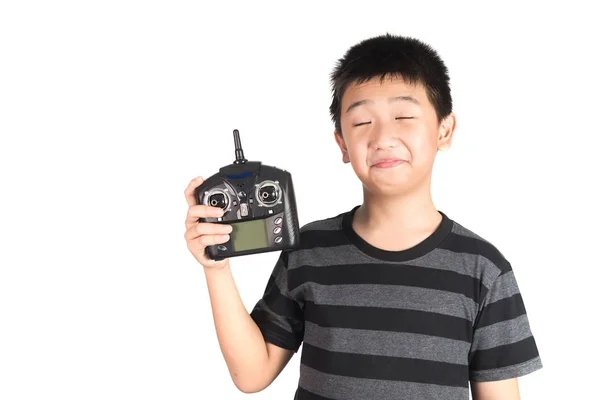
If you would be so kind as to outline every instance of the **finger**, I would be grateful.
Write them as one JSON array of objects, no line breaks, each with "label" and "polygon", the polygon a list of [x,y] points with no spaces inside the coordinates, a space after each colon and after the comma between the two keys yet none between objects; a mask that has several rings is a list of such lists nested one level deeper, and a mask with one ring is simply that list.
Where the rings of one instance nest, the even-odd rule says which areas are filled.
[{"label": "finger", "polygon": [[227,224],[205,223],[198,223],[188,228],[185,233],[184,236],[186,240],[191,240],[195,239],[200,236],[205,235],[221,235],[228,234],[232,232],[232,226]]},{"label": "finger", "polygon": [[230,237],[229,235],[202,235],[192,240],[191,243],[196,242],[200,245],[204,247],[224,243],[228,241]]},{"label": "finger", "polygon": [[201,185],[204,181],[203,176],[199,176],[190,181],[190,182],[184,192],[184,193],[188,206],[192,206],[197,204],[196,201],[194,194],[196,188]]},{"label": "finger", "polygon": [[199,218],[206,218],[211,217],[215,218],[223,216],[224,212],[221,208],[208,206],[204,205],[196,205],[188,208],[188,212],[186,217],[185,222],[186,229],[199,222]]},{"label": "finger", "polygon": [[204,205],[193,205],[188,208],[187,219],[190,220],[198,220],[198,218],[203,218],[214,217],[214,218],[223,216],[224,212],[220,207],[216,207]]}]

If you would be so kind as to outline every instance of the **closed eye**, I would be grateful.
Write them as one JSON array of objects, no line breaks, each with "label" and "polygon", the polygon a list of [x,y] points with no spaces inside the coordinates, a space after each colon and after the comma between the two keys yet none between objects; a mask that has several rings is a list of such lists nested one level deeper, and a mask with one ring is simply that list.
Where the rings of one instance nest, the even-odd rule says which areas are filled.
[{"label": "closed eye", "polygon": [[[352,126],[357,127],[362,125],[366,125],[371,123],[371,121],[366,121],[368,122],[363,122],[355,124]],[[396,117],[395,119],[397,120],[402,119],[414,119],[414,117]]]}]

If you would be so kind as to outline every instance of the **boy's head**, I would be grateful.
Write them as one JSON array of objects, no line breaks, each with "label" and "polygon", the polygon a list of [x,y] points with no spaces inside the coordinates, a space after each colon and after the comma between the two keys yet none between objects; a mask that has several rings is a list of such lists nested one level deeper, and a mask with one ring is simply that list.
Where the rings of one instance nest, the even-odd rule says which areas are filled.
[{"label": "boy's head", "polygon": [[350,48],[339,62],[331,75],[333,95],[330,111],[335,127],[335,138],[342,152],[343,162],[350,163],[367,190],[382,194],[396,194],[418,189],[428,183],[436,153],[450,147],[455,124],[447,69],[442,60],[432,48],[416,39],[387,34],[363,41]]}]

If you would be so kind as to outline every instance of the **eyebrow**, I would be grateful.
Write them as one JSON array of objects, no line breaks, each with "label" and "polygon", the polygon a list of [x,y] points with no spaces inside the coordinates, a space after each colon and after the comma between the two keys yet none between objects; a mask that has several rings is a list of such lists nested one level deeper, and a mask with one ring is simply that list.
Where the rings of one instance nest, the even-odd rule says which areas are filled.
[{"label": "eyebrow", "polygon": [[[407,101],[417,105],[420,105],[419,101],[415,98],[413,96],[407,95],[400,95],[402,96],[390,97],[388,100],[390,103],[394,101]],[[368,104],[373,103],[373,100],[368,100],[364,99],[366,100],[360,100],[353,103],[347,108],[346,113],[347,113],[354,108],[364,104]]]}]

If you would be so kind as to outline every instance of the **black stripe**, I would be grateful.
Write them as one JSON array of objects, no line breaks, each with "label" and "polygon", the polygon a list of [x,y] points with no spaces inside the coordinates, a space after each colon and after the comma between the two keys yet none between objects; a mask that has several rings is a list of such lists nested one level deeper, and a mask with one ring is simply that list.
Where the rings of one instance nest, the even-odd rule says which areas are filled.
[{"label": "black stripe", "polygon": [[324,373],[367,379],[375,379],[412,382],[460,387],[468,387],[468,367],[463,365],[409,358],[345,353],[327,351],[304,343],[303,348],[301,363]]},{"label": "black stripe", "polygon": [[298,350],[303,339],[304,333],[303,324],[292,325],[296,333],[292,333],[284,329],[272,322],[270,315],[266,311],[255,308],[250,314],[250,315],[261,331],[266,341],[283,348],[296,351]]},{"label": "black stripe", "polygon": [[461,235],[454,233],[450,233],[444,242],[440,244],[439,248],[459,253],[466,253],[476,255],[481,255],[489,260],[502,271],[501,274],[508,272],[513,269],[510,264],[496,247],[489,243],[476,238]]},{"label": "black stripe", "polygon": [[301,387],[298,387],[298,388],[295,395],[294,400],[336,400],[334,399],[318,395],[313,393],[306,390]]},{"label": "black stripe", "polygon": [[349,242],[341,230],[308,230],[300,234],[300,249],[310,249],[320,247],[335,247],[349,244]]},{"label": "black stripe", "polygon": [[313,282],[324,285],[361,284],[372,284],[401,285],[440,290],[461,294],[479,303],[480,297],[480,291],[483,286],[479,279],[460,274],[456,272],[408,265],[392,264],[371,264],[360,264],[321,266],[316,267],[304,265],[289,271],[288,280],[288,287],[291,292],[304,282]]},{"label": "black stripe", "polygon": [[527,361],[539,356],[538,350],[533,335],[516,343],[495,347],[490,349],[474,351],[469,355],[470,361],[471,369],[477,371],[499,368],[516,365]]},{"label": "black stripe", "polygon": [[487,305],[481,313],[479,322],[476,324],[477,328],[481,328],[487,326],[500,322],[510,320],[518,317],[526,313],[524,303],[521,294],[519,293],[512,296]]},{"label": "black stripe", "polygon": [[272,311],[280,315],[295,321],[299,321],[303,319],[303,313],[299,304],[295,301],[283,295],[279,288],[276,284],[273,276],[271,276],[269,280],[263,297],[266,303]]},{"label": "black stripe", "polygon": [[384,331],[393,332],[407,332],[447,338],[468,342],[472,340],[472,322],[466,319],[432,312],[376,307],[361,307],[334,305],[321,305],[306,301],[305,306],[305,319],[322,327],[329,327]]}]

